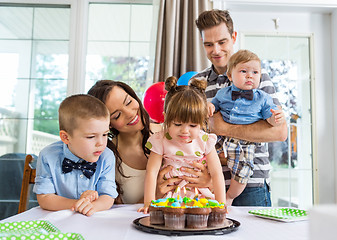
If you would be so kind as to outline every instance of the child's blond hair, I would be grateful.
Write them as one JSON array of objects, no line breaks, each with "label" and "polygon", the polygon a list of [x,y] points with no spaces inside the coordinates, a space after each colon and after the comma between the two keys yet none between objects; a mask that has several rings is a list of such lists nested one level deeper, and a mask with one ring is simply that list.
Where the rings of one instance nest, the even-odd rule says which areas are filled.
[{"label": "child's blond hair", "polygon": [[236,65],[240,63],[244,63],[255,60],[259,62],[261,66],[261,61],[259,57],[254,53],[248,50],[240,50],[231,56],[227,64],[227,76],[231,76],[232,74],[233,69],[237,66]]},{"label": "child's blond hair", "polygon": [[206,127],[207,123],[208,114],[206,97],[204,92],[207,86],[207,81],[194,78],[192,78],[189,82],[190,85],[183,85],[177,86],[177,77],[168,77],[165,82],[165,88],[168,92],[165,98],[164,109],[165,116],[164,125],[164,129],[167,129],[173,121],[177,121],[181,123],[186,123],[190,122],[198,124],[203,128]]},{"label": "child's blond hair", "polygon": [[78,126],[78,120],[80,119],[85,120],[92,119],[109,118],[109,112],[107,108],[103,102],[96,98],[90,95],[86,94],[77,94],[68,97],[61,102],[59,109],[59,126],[60,130],[63,130],[72,135],[73,130]]}]

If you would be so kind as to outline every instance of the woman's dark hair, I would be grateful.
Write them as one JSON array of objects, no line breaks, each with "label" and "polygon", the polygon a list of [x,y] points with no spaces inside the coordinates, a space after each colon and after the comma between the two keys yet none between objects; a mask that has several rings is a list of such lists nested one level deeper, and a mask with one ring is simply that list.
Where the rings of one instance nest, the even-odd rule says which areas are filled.
[{"label": "woman's dark hair", "polygon": [[[144,127],[141,131],[143,136],[142,143],[142,147],[146,158],[151,151],[145,147],[145,145],[150,135],[150,120],[149,115],[146,111],[141,101],[132,88],[123,82],[110,80],[100,80],[95,83],[88,92],[88,94],[93,96],[101,100],[105,104],[108,96],[111,91],[114,87],[119,87],[122,89],[139,103],[141,119]],[[108,139],[107,147],[113,151],[116,157],[116,167],[119,173],[124,177],[126,177],[123,172],[121,166],[122,159],[117,149],[117,145],[115,145],[111,140],[119,134],[118,130],[110,126],[109,138]]]}]

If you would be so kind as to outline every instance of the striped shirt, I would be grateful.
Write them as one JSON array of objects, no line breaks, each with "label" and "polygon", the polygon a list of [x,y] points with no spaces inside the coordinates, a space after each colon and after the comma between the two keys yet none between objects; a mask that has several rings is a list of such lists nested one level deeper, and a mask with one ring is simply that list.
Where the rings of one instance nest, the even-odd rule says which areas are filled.
[{"label": "striped shirt", "polygon": [[[263,187],[265,182],[269,185],[270,181],[270,174],[271,166],[269,160],[269,156],[267,143],[263,143],[261,144],[257,144],[254,157],[254,169],[253,174],[248,181],[247,187]],[[193,76],[197,78],[205,77],[207,81],[207,87],[205,91],[206,93],[207,101],[211,102],[213,98],[220,89],[231,85],[231,82],[228,78],[226,74],[218,75],[214,70],[212,65],[211,67],[207,68],[201,72]],[[275,88],[269,77],[267,73],[262,73],[259,88],[269,94],[273,98],[273,102],[277,105],[281,105],[277,97]],[[227,188],[229,187],[231,176],[230,169],[226,166],[222,166],[223,171]]]}]

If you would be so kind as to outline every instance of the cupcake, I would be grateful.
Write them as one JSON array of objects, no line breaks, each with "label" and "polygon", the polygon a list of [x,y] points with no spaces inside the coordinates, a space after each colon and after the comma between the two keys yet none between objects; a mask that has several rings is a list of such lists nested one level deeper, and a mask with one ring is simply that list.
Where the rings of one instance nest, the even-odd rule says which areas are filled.
[{"label": "cupcake", "polygon": [[[164,207],[163,210],[164,217],[165,223],[165,227],[172,229],[184,229],[185,227],[185,208],[177,207]],[[174,205],[176,204],[171,204]]]},{"label": "cupcake", "polygon": [[207,207],[189,207],[185,209],[186,219],[186,227],[189,228],[198,229],[207,228],[208,218],[211,211],[211,209]]},{"label": "cupcake", "polygon": [[150,220],[150,224],[159,225],[163,225],[164,223],[164,219],[163,210],[162,212],[163,207],[167,206],[168,202],[168,199],[164,198],[166,199],[162,199],[152,200],[150,207],[149,205]]},{"label": "cupcake", "polygon": [[150,224],[159,225],[165,225],[166,228],[171,229],[182,229],[186,228],[197,229],[203,229],[209,227],[222,227],[225,225],[226,215],[227,211],[225,205],[214,200],[209,200],[204,198],[200,199],[197,198],[193,199],[187,197],[181,198],[168,198],[153,200],[149,208],[150,216]]},{"label": "cupcake", "polygon": [[164,223],[164,217],[162,209],[163,208],[152,206],[149,207],[150,217],[150,224],[157,225],[163,225]]},{"label": "cupcake", "polygon": [[208,227],[224,227],[226,222],[226,217],[227,209],[225,205],[223,204],[218,203],[216,200],[209,200],[209,205],[211,209],[211,213],[209,214],[208,221]]}]

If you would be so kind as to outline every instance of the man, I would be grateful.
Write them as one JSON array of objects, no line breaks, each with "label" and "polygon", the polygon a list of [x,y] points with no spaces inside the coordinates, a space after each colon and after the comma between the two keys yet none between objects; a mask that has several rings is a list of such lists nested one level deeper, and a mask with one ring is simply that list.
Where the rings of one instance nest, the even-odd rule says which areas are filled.
[{"label": "man", "polygon": [[[212,66],[195,75],[194,77],[206,77],[208,84],[206,91],[207,100],[210,101],[214,97],[218,90],[231,84],[226,74],[227,66],[228,61],[234,51],[233,47],[237,38],[237,32],[234,31],[233,22],[229,13],[225,10],[212,10],[201,13],[196,21],[196,24],[200,32],[208,59],[212,62]],[[242,185],[233,179],[228,168],[225,164],[225,159],[223,154],[220,155],[223,165],[223,170],[226,181],[227,195],[234,199],[232,206],[271,206],[270,194],[269,192],[270,186],[269,173],[271,168],[269,160],[269,156],[266,144],[263,143],[258,145],[255,151],[253,174],[248,181],[247,185]],[[224,122],[220,113],[216,113],[211,120],[210,124],[212,129],[216,134],[231,137],[237,138],[253,142],[260,142],[283,141],[287,139],[287,127],[285,123],[277,127],[272,127],[264,120],[248,125],[235,125]],[[274,103],[280,107],[280,103],[276,97],[275,89],[268,75],[262,74],[259,88],[272,96]],[[223,143],[219,142],[218,147],[222,147]]]}]

